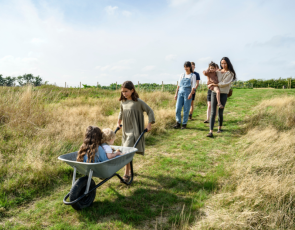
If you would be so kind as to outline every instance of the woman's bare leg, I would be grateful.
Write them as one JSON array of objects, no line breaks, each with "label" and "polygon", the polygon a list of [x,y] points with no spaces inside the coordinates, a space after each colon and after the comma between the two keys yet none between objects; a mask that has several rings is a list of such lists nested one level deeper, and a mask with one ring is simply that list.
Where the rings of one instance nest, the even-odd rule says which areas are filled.
[{"label": "woman's bare leg", "polygon": [[125,167],[125,175],[131,176],[130,175],[130,173],[131,167],[129,162]]},{"label": "woman's bare leg", "polygon": [[216,97],[218,105],[222,104],[221,103],[220,98],[220,92],[219,87],[214,87],[214,91],[216,92]]},{"label": "woman's bare leg", "polygon": [[207,110],[207,120],[209,121],[211,113],[211,101],[207,101],[207,107],[208,105]]}]

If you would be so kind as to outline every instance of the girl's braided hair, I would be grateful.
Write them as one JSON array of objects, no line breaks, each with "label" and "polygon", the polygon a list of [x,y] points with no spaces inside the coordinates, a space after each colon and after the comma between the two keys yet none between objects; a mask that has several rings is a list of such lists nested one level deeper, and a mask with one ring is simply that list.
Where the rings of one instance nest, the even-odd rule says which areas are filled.
[{"label": "girl's braided hair", "polygon": [[98,127],[94,126],[88,126],[86,130],[84,141],[80,148],[78,152],[77,161],[82,162],[84,162],[83,161],[85,154],[87,154],[88,160],[88,162],[94,162],[94,157],[99,145],[101,145],[102,137],[102,133],[100,129]]}]

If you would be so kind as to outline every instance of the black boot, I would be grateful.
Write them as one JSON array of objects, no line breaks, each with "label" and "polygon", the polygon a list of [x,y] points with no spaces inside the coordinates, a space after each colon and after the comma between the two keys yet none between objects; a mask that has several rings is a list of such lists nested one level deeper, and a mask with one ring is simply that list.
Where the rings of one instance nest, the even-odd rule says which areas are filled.
[{"label": "black boot", "polygon": [[175,129],[179,129],[180,127],[180,123],[177,122],[173,127]]},{"label": "black boot", "polygon": [[188,125],[184,124],[183,124],[181,128],[182,129],[186,129],[186,126]]}]

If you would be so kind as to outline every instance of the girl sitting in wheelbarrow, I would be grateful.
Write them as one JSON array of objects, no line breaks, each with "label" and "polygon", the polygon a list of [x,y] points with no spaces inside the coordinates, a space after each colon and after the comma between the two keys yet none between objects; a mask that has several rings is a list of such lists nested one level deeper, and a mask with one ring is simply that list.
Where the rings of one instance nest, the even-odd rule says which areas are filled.
[{"label": "girl sitting in wheelbarrow", "polygon": [[115,134],[112,130],[106,129],[104,129],[105,133],[101,131],[99,127],[93,126],[88,126],[86,130],[84,141],[80,148],[78,152],[77,161],[81,162],[94,163],[102,162],[111,159],[120,155],[122,155],[120,151],[113,152],[111,148],[108,144],[113,144],[115,139]]},{"label": "girl sitting in wheelbarrow", "polygon": [[[123,120],[122,145],[125,147],[133,147],[136,141],[145,128],[144,125],[144,117],[143,113],[146,112],[148,116],[148,123],[147,130],[150,131],[151,129],[151,124],[155,123],[155,119],[153,110],[143,101],[140,99],[138,94],[135,89],[134,84],[130,81],[125,81],[121,87],[121,93],[119,101],[121,101],[120,112],[117,125],[119,129],[121,127],[121,123]],[[136,148],[138,149],[138,153],[144,155],[145,146],[144,135],[139,142]],[[129,181],[131,177],[131,172],[130,163],[126,165],[125,174],[123,178],[125,182]]]}]

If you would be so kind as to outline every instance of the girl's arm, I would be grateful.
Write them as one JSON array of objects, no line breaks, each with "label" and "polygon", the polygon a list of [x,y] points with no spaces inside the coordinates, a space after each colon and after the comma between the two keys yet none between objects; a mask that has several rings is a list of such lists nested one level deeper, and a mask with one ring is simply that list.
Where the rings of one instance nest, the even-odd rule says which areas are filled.
[{"label": "girl's arm", "polygon": [[107,145],[105,145],[102,147],[106,153],[106,155],[108,159],[112,159],[117,156],[120,155],[120,152],[114,152],[113,154],[113,148],[112,150],[111,146]]},{"label": "girl's arm", "polygon": [[120,129],[121,121],[122,123],[123,112],[123,108],[122,103],[121,101],[120,110],[120,111],[118,119],[117,125]]},{"label": "girl's arm", "polygon": [[176,101],[177,99],[178,92],[179,90],[179,86],[177,86],[176,92],[174,98]]},{"label": "girl's arm", "polygon": [[122,153],[120,152],[117,152],[113,153],[107,153],[107,158],[110,159],[116,158],[115,157],[120,155]]},{"label": "girl's arm", "polygon": [[151,129],[151,124],[154,124],[155,123],[155,119],[153,110],[143,101],[141,100],[137,100],[141,102],[141,104],[142,110],[146,112],[148,116],[148,124],[147,128],[149,132]]},{"label": "girl's arm", "polygon": [[191,99],[193,94],[195,93],[196,87],[196,78],[194,74],[192,76],[192,80],[191,78],[192,82],[192,88],[191,92],[188,97],[189,101]]},{"label": "girl's arm", "polygon": [[208,77],[209,69],[208,67],[208,69],[203,71],[203,74]]}]

